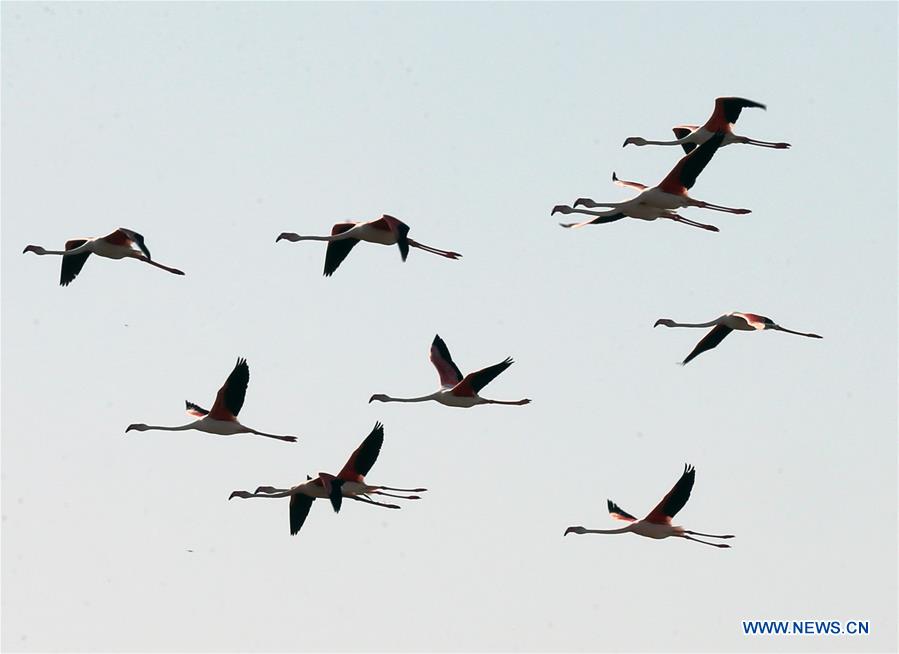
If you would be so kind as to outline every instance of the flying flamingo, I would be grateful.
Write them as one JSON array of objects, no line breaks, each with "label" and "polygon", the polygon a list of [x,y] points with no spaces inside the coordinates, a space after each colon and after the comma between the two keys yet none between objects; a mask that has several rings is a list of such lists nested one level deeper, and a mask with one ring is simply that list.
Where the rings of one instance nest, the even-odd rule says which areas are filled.
[{"label": "flying flamingo", "polygon": [[678,537],[720,548],[730,548],[728,544],[713,543],[691,537],[696,536],[725,539],[733,538],[733,535],[713,535],[687,530],[671,524],[671,519],[681,510],[688,500],[695,480],[695,468],[686,464],[683,474],[671,490],[661,501],[644,519],[640,520],[623,510],[611,500],[607,501],[608,511],[613,518],[631,523],[624,528],[608,530],[592,530],[579,526],[567,528],[564,535],[571,533],[582,534],[614,534],[631,532],[641,536],[656,539],[663,539],[669,537]]},{"label": "flying flamingo", "polygon": [[273,498],[290,497],[290,532],[292,536],[299,532],[315,499],[329,499],[335,512],[339,512],[344,497],[354,500],[393,509],[399,509],[399,505],[382,503],[371,499],[369,495],[378,495],[396,498],[416,500],[421,498],[416,495],[397,495],[384,491],[393,491],[407,493],[419,493],[428,490],[423,488],[403,489],[384,486],[374,486],[366,484],[364,478],[377,460],[383,442],[384,434],[383,425],[377,421],[372,431],[352,454],[343,468],[336,476],[321,471],[316,479],[307,476],[307,481],[289,489],[280,489],[265,486],[257,488],[254,493],[238,490],[231,492],[229,500],[235,497],[246,498],[262,497]]},{"label": "flying flamingo", "polygon": [[654,327],[661,325],[668,327],[693,327],[697,328],[714,327],[697,345],[680,365],[685,365],[701,353],[714,348],[733,330],[749,331],[768,330],[775,330],[812,338],[822,338],[822,336],[812,333],[803,333],[786,329],[776,324],[769,318],[751,313],[732,312],[705,323],[692,324],[686,323],[678,323],[669,319],[660,319],[655,322]]},{"label": "flying flamingo", "polygon": [[[640,191],[638,195],[627,201],[619,203],[597,203],[587,198],[578,198],[573,207],[558,205],[553,208],[551,216],[558,212],[565,214],[579,213],[598,217],[578,223],[560,223],[562,227],[577,228],[592,224],[608,223],[627,217],[649,220],[665,218],[711,231],[719,231],[717,227],[691,221],[671,211],[678,208],[691,206],[738,214],[750,213],[749,209],[734,209],[693,199],[686,192],[694,186],[698,176],[710,161],[724,138],[724,132],[718,133],[680,160],[658,186],[650,188],[638,182],[621,180],[613,173],[613,181],[620,186],[627,187]],[[590,211],[576,208],[581,205],[592,207],[610,207],[609,211]]]},{"label": "flying flamingo", "polygon": [[301,236],[294,233],[284,232],[277,237],[276,242],[283,239],[294,242],[305,240],[328,241],[323,275],[331,276],[359,241],[364,241],[386,245],[398,245],[403,262],[408,257],[409,246],[452,259],[458,259],[463,255],[453,252],[440,250],[417,242],[407,237],[410,227],[394,217],[384,214],[381,218],[365,222],[346,222],[334,224],[330,236]]},{"label": "flying flamingo", "polygon": [[430,358],[440,377],[441,389],[428,395],[412,398],[395,398],[382,394],[375,394],[370,398],[369,403],[376,400],[383,402],[422,402],[432,400],[448,406],[466,408],[482,404],[523,405],[530,403],[530,399],[511,401],[492,400],[483,398],[478,395],[479,391],[514,363],[510,357],[502,362],[464,376],[453,361],[446,345],[440,337],[436,334],[430,349]]},{"label": "flying flamingo", "polygon": [[746,99],[735,97],[720,97],[715,99],[715,108],[711,117],[703,126],[683,125],[672,128],[677,140],[671,141],[653,141],[638,137],[628,137],[622,147],[632,144],[639,146],[650,145],[681,145],[686,153],[690,153],[693,148],[705,142],[717,132],[725,132],[725,137],[721,147],[734,143],[740,143],[778,149],[784,149],[792,147],[789,143],[777,142],[768,142],[752,139],[734,134],[731,126],[737,121],[743,108],[759,108],[766,110],[766,105]]},{"label": "flying flamingo", "polygon": [[[183,271],[168,267],[151,260],[150,253],[141,234],[127,228],[120,228],[105,237],[73,239],[66,242],[64,251],[51,251],[37,245],[29,245],[24,248],[23,253],[32,252],[38,255],[63,255],[60,279],[60,286],[66,286],[77,277],[91,253],[110,259],[134,258],[177,275],[184,275]],[[139,250],[131,246],[136,246]]]},{"label": "flying flamingo", "polygon": [[200,419],[185,425],[175,427],[153,426],[141,423],[128,425],[126,433],[132,430],[142,431],[155,430],[175,431],[194,430],[225,436],[246,433],[253,434],[290,442],[297,442],[297,436],[286,436],[264,433],[245,426],[238,422],[237,417],[244,403],[249,377],[249,368],[245,359],[239,358],[234,368],[225,382],[218,392],[211,410],[209,411],[189,401],[185,403],[188,414]]}]

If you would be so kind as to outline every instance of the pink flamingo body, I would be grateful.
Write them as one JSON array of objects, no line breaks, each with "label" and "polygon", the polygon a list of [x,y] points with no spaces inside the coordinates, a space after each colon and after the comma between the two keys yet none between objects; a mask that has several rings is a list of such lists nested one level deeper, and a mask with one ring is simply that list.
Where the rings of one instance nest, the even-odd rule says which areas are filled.
[{"label": "pink flamingo body", "polygon": [[766,110],[766,105],[742,98],[733,97],[720,97],[715,99],[715,107],[713,113],[705,124],[701,126],[689,125],[681,125],[673,128],[676,139],[672,141],[657,141],[647,140],[641,137],[628,137],[622,147],[632,144],[640,146],[647,145],[681,145],[688,155],[693,149],[709,140],[716,132],[724,132],[725,136],[722,142],[721,147],[734,143],[746,144],[777,149],[786,149],[791,147],[789,143],[761,141],[738,135],[733,132],[733,126],[738,119],[743,108],[759,108]]},{"label": "pink flamingo body", "polygon": [[564,534],[610,534],[631,533],[653,539],[662,539],[670,537],[677,537],[721,548],[729,548],[729,544],[713,543],[692,537],[701,536],[709,538],[730,539],[734,535],[714,535],[687,530],[672,524],[672,518],[681,510],[688,500],[695,481],[695,468],[686,464],[683,474],[675,485],[661,501],[646,517],[641,520],[623,510],[611,500],[607,500],[607,508],[612,518],[630,523],[626,527],[610,530],[591,530],[580,526],[568,527]]},{"label": "pink flamingo body", "polygon": [[294,233],[284,232],[277,237],[276,242],[283,240],[294,242],[306,240],[324,241],[328,242],[324,270],[324,276],[331,276],[358,242],[363,241],[384,245],[398,245],[402,260],[406,260],[410,246],[451,259],[459,259],[462,255],[455,252],[440,250],[417,242],[407,237],[410,227],[394,217],[385,214],[380,219],[364,222],[344,222],[333,225],[330,236],[302,236]]},{"label": "pink flamingo body", "polygon": [[218,435],[233,435],[247,433],[289,442],[297,442],[297,436],[285,436],[266,433],[244,426],[236,419],[244,403],[249,377],[248,365],[245,359],[239,358],[234,368],[225,382],[218,392],[211,410],[207,410],[189,401],[185,402],[187,413],[199,419],[185,425],[175,427],[146,425],[142,423],[131,424],[126,428],[126,433],[133,430],[140,431],[156,430],[171,431],[195,430]]},{"label": "pink flamingo body", "polygon": [[508,358],[502,362],[464,376],[454,362],[444,341],[436,334],[430,349],[430,358],[439,374],[441,389],[428,395],[411,398],[396,398],[381,394],[374,394],[369,401],[394,402],[413,402],[436,401],[447,406],[463,408],[468,408],[483,404],[524,405],[530,403],[530,399],[511,401],[492,400],[483,398],[478,394],[483,387],[512,365],[513,360]]},{"label": "pink flamingo body", "polygon": [[694,349],[683,361],[681,365],[685,365],[701,353],[714,348],[730,333],[735,330],[742,331],[753,331],[774,330],[807,337],[820,339],[822,336],[812,333],[804,333],[791,330],[781,327],[769,318],[754,313],[732,312],[705,323],[678,323],[670,319],[660,319],[655,322],[654,327],[661,325],[668,327],[688,327],[695,328],[714,327],[711,331],[700,341]]},{"label": "pink flamingo body", "polygon": [[[627,201],[618,203],[598,203],[588,198],[581,198],[575,201],[574,206],[558,205],[552,209],[552,216],[556,213],[570,214],[575,213],[589,215],[596,218],[577,223],[559,223],[564,228],[578,228],[588,225],[612,222],[627,217],[648,220],[663,218],[712,231],[719,231],[717,227],[689,220],[675,213],[675,209],[686,207],[696,207],[737,214],[751,213],[749,209],[737,209],[709,203],[691,198],[687,192],[695,183],[698,176],[713,157],[724,138],[724,132],[719,132],[689,154],[685,155],[659,184],[651,188],[639,182],[620,180],[614,172],[612,178],[617,185],[638,190],[639,194]],[[576,208],[580,206],[594,207],[608,207],[609,211],[592,211]]]},{"label": "pink flamingo body", "polygon": [[30,252],[40,255],[58,255],[63,257],[60,278],[60,286],[68,286],[81,271],[88,257],[92,254],[105,258],[114,259],[133,258],[177,275],[185,275],[180,270],[162,265],[152,260],[143,236],[135,231],[125,228],[120,228],[103,237],[72,239],[66,242],[64,251],[51,251],[37,245],[27,245],[22,254]]},{"label": "pink flamingo body", "polygon": [[253,493],[240,490],[233,491],[228,498],[277,498],[290,497],[290,535],[296,535],[303,526],[314,499],[329,499],[335,512],[339,512],[343,497],[386,508],[399,509],[398,505],[379,502],[371,499],[369,495],[378,495],[402,499],[417,500],[421,498],[416,495],[398,495],[387,491],[414,493],[426,492],[425,488],[406,489],[366,484],[365,478],[377,459],[383,443],[384,434],[383,425],[378,421],[372,431],[350,457],[348,461],[337,475],[321,472],[314,478],[307,476],[307,481],[288,489],[280,489],[269,486],[261,486]]}]

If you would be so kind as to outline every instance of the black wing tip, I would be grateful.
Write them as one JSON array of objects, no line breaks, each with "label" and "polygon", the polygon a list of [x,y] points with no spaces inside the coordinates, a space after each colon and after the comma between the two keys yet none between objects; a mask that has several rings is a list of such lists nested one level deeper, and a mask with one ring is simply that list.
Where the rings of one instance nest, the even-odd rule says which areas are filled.
[{"label": "black wing tip", "polygon": [[235,366],[235,368],[247,368],[248,370],[248,364],[246,358],[240,357],[238,357]]},{"label": "black wing tip", "polygon": [[372,430],[371,434],[377,434],[383,437],[384,431],[384,424],[377,420]]}]

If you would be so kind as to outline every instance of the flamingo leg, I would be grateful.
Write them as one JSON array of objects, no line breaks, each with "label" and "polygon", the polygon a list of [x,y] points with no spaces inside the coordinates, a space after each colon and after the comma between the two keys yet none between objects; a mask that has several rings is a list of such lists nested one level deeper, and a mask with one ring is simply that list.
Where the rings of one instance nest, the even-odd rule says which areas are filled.
[{"label": "flamingo leg", "polygon": [[706,537],[728,539],[735,537],[732,535],[714,535],[698,532],[686,530],[682,533],[693,535]]},{"label": "flamingo leg", "polygon": [[708,545],[719,548],[730,548],[730,545],[726,544],[718,544],[709,542],[694,538],[685,534],[681,534],[679,537],[696,542]]},{"label": "flamingo leg", "polygon": [[348,496],[348,499],[350,499],[375,505],[387,508],[396,509],[400,509],[401,507],[397,505],[393,504],[388,504],[379,502],[369,499],[364,498],[361,496]]},{"label": "flamingo leg", "polygon": [[416,493],[425,492],[428,490],[425,488],[415,488],[411,489],[390,487],[384,486],[373,487],[377,490],[386,490],[404,492],[409,492]]},{"label": "flamingo leg", "polygon": [[707,230],[716,232],[720,231],[717,227],[710,225],[697,222],[684,218],[682,216],[675,214],[661,216],[678,222]]},{"label": "flamingo leg", "polygon": [[791,144],[783,142],[768,142],[747,138],[744,143],[757,146],[778,149],[789,149],[791,146]]},{"label": "flamingo leg", "polygon": [[695,200],[690,204],[693,206],[718,211],[737,214],[747,214],[752,212],[748,209],[740,209],[727,207],[702,201]]},{"label": "flamingo leg", "polygon": [[404,499],[416,500],[421,499],[418,495],[403,495],[393,494],[381,491],[374,490],[376,491],[371,491],[372,494],[380,495],[390,497]]},{"label": "flamingo leg", "polygon": [[407,239],[409,245],[425,251],[452,259],[459,259],[462,255],[455,252],[442,250],[419,243],[411,239]]}]

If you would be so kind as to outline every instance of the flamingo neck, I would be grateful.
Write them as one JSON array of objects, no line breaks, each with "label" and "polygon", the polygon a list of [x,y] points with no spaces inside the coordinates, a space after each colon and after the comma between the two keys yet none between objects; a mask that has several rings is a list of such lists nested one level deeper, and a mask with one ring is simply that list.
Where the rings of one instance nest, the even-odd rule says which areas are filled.
[{"label": "flamingo neck", "polygon": [[424,396],[411,398],[396,398],[389,396],[384,396],[384,400],[383,398],[382,401],[387,402],[403,402],[407,403],[422,402],[434,400],[439,393],[435,393]]},{"label": "flamingo neck", "polygon": [[677,327],[702,328],[708,327],[715,326],[719,324],[719,319],[715,319],[715,320],[703,323],[680,323],[672,321],[672,325],[670,326]]}]

